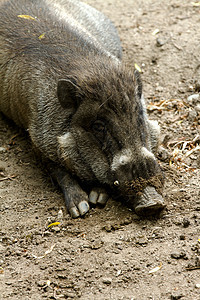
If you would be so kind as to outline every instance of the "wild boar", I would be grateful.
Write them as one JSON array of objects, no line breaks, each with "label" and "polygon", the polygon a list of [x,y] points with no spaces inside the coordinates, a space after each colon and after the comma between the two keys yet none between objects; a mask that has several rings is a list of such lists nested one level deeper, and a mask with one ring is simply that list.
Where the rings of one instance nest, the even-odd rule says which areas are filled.
[{"label": "wild boar", "polygon": [[43,155],[53,162],[52,173],[63,191],[67,208],[73,218],[84,215],[88,212],[90,205],[105,204],[111,194],[119,197],[130,206],[139,214],[154,214],[164,208],[164,201],[162,196],[163,178],[162,171],[155,157],[159,138],[159,127],[157,123],[149,120],[147,114],[142,93],[142,85],[139,73],[128,68],[121,60],[122,52],[119,38],[113,23],[101,13],[88,5],[76,0],[2,0],[0,4],[0,110],[18,125],[28,130],[33,144]]}]

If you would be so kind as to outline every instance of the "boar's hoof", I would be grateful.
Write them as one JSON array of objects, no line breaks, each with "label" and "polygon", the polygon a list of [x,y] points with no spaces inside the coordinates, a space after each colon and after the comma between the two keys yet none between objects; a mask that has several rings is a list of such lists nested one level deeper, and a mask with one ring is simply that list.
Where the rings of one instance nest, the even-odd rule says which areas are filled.
[{"label": "boar's hoof", "polygon": [[78,211],[77,207],[73,206],[75,207],[71,207],[73,208],[69,209],[69,212],[72,218],[78,218],[80,216],[79,209]]},{"label": "boar's hoof", "polygon": [[81,216],[82,216],[87,213],[89,209],[89,205],[87,201],[82,201],[78,204],[78,208]]},{"label": "boar's hoof", "polygon": [[149,216],[157,214],[165,207],[164,201],[163,197],[159,194],[157,192],[154,187],[150,186],[148,186],[143,190],[143,194],[142,195],[138,197],[135,207],[135,212],[139,215]]},{"label": "boar's hoof", "polygon": [[72,218],[79,218],[77,217],[82,216],[86,214],[89,210],[89,203],[88,205],[87,201],[83,200],[85,201],[81,201],[78,205],[78,209],[76,206],[73,206],[73,207],[69,209],[69,212]]},{"label": "boar's hoof", "polygon": [[93,205],[97,205],[98,204],[104,206],[106,203],[109,197],[107,193],[106,193],[104,189],[100,188],[95,188],[90,192],[89,199],[89,203]]}]

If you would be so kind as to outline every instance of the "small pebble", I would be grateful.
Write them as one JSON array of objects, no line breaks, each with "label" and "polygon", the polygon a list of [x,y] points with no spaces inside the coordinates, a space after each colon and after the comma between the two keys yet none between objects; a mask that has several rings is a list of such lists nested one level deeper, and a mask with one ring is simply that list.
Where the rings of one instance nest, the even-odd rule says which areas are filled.
[{"label": "small pebble", "polygon": [[[167,205],[167,209],[168,211],[173,210],[174,206],[172,204],[168,204],[170,205]],[[176,225],[177,225],[175,222],[173,223]]]},{"label": "small pebble", "polygon": [[0,266],[4,264],[4,261],[2,260],[0,260]]},{"label": "small pebble", "polygon": [[164,88],[160,86],[158,86],[157,88],[156,86],[156,91],[159,92],[163,92]]},{"label": "small pebble", "polygon": [[196,80],[195,85],[195,90],[196,92],[200,92],[200,80],[198,83]]},{"label": "small pebble", "polygon": [[59,221],[63,219],[63,212],[61,208],[58,212],[57,218]]},{"label": "small pebble", "polygon": [[188,87],[188,91],[191,92],[193,92],[194,89],[192,85],[189,85]]},{"label": "small pebble", "polygon": [[158,57],[157,56],[153,56],[151,60],[152,64],[156,64],[158,59]]},{"label": "small pebble", "polygon": [[168,151],[168,150],[161,146],[158,148],[158,156],[161,161],[163,161],[167,162],[169,159],[170,155]]},{"label": "small pebble", "polygon": [[178,292],[176,293],[174,292],[171,296],[171,300],[177,300],[182,298],[183,297],[185,296],[183,294],[179,292],[178,294]]},{"label": "small pebble", "polygon": [[183,251],[179,251],[181,252],[175,252],[171,253],[171,257],[175,259],[182,259],[182,258],[186,259],[186,253]]},{"label": "small pebble", "polygon": [[56,232],[60,232],[61,228],[60,230],[60,227],[55,226],[57,227],[52,227],[51,229],[52,231],[58,233]]},{"label": "small pebble", "polygon": [[194,121],[197,117],[197,112],[194,110],[190,110],[188,114],[188,120],[192,122],[194,122]]},{"label": "small pebble", "polygon": [[128,225],[132,223],[132,220],[130,219],[125,219],[124,221],[124,225]]},{"label": "small pebble", "polygon": [[46,282],[44,281],[40,281],[36,284],[40,287],[42,287],[46,286]]},{"label": "small pebble", "polygon": [[180,235],[180,240],[185,240],[185,235]]},{"label": "small pebble", "polygon": [[15,253],[15,255],[20,256],[21,256],[21,252],[18,250],[16,250]]},{"label": "small pebble", "polygon": [[183,221],[183,227],[186,228],[190,225],[190,221],[186,218],[184,218]]},{"label": "small pebble", "polygon": [[2,153],[6,152],[6,148],[2,147],[0,147],[0,153]]},{"label": "small pebble", "polygon": [[200,112],[200,104],[199,104],[195,106],[194,109],[196,112]]},{"label": "small pebble", "polygon": [[200,283],[198,283],[194,286],[197,288],[200,288]]},{"label": "small pebble", "polygon": [[178,90],[179,93],[184,94],[185,93],[185,89],[183,87],[179,87]]},{"label": "small pebble", "polygon": [[63,295],[67,298],[75,298],[76,296],[76,294],[72,292],[67,292]]},{"label": "small pebble", "polygon": [[5,171],[6,167],[6,163],[2,161],[0,161],[0,171]]},{"label": "small pebble", "polygon": [[162,39],[158,38],[156,40],[156,46],[158,47],[162,47],[165,43]]},{"label": "small pebble", "polygon": [[138,236],[136,239],[136,244],[143,245],[147,244],[148,242],[148,240],[146,236],[145,235],[143,236]]},{"label": "small pebble", "polygon": [[112,231],[112,227],[109,223],[108,225],[106,225],[102,228],[104,229],[108,232],[111,232]]},{"label": "small pebble", "polygon": [[200,94],[194,94],[190,95],[187,99],[187,101],[193,103],[191,104],[196,104],[199,100],[200,102]]},{"label": "small pebble", "polygon": [[116,276],[119,276],[121,274],[121,270],[118,270]]},{"label": "small pebble", "polygon": [[102,278],[102,282],[105,284],[111,284],[112,283],[112,279],[110,278]]}]

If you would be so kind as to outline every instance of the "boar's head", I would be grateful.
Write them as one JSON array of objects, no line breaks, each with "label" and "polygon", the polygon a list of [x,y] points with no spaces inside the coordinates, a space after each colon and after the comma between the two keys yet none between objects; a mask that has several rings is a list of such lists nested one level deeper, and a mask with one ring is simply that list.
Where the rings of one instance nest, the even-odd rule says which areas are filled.
[{"label": "boar's head", "polygon": [[164,207],[162,196],[163,176],[159,165],[155,157],[159,136],[159,126],[154,122],[148,120],[144,100],[142,94],[142,86],[139,74],[138,72],[132,72],[124,66],[109,61],[99,62],[97,58],[95,61],[90,61],[87,65],[81,64],[64,79],[60,79],[58,83],[57,95],[61,105],[70,113],[70,118],[67,131],[63,135],[58,138],[60,156],[66,168],[83,182],[90,184],[95,186],[99,184],[110,188],[114,194],[123,198],[139,214],[156,212]]}]

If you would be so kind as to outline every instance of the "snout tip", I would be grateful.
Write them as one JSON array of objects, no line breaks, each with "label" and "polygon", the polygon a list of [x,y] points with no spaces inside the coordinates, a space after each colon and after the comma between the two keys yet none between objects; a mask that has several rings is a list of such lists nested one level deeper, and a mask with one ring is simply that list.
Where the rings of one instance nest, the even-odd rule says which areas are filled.
[{"label": "snout tip", "polygon": [[166,205],[165,205],[163,197],[156,191],[154,187],[150,186],[147,186],[143,191],[142,195],[138,197],[134,207],[136,214],[140,215],[141,216],[148,216],[157,215],[164,209]]}]

